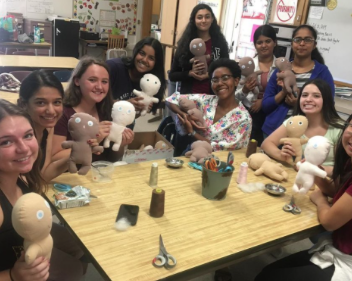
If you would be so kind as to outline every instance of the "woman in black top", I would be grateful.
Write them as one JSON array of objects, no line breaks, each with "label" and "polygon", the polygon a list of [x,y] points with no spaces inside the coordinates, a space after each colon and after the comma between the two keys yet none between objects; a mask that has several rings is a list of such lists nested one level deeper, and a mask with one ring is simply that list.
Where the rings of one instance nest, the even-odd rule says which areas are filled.
[{"label": "woman in black top", "polygon": [[211,55],[211,60],[208,61],[208,66],[212,60],[213,61],[222,58],[229,58],[229,54],[228,45],[223,34],[222,33],[212,10],[207,4],[198,4],[192,11],[190,17],[189,22],[183,34],[177,43],[177,48],[175,56],[169,75],[170,81],[181,81],[181,94],[194,93],[212,93],[208,73],[204,74],[198,74],[198,72],[204,69],[204,64],[196,61],[192,64],[189,61],[193,56],[190,50],[190,42],[196,38],[200,38],[206,43],[206,54]]}]

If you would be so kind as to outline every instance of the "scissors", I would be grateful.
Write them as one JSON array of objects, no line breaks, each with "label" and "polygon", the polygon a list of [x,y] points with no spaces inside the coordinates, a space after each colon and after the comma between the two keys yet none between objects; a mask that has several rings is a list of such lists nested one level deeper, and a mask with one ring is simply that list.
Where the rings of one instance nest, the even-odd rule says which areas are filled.
[{"label": "scissors", "polygon": [[291,213],[296,215],[297,214],[301,214],[301,209],[296,205],[294,200],[294,196],[292,195],[291,199],[289,204],[284,205],[283,210],[287,212],[291,212]]},{"label": "scissors", "polygon": [[212,155],[213,156],[208,157],[203,160],[205,161],[204,164],[205,168],[213,171],[218,171],[218,167],[219,167],[221,163],[219,159],[216,157]]},{"label": "scissors", "polygon": [[[175,267],[177,263],[176,259],[166,251],[163,241],[162,237],[160,234],[159,241],[159,254],[153,259],[152,263],[154,266],[159,268],[164,267],[168,269]],[[173,263],[170,263],[170,259],[171,261]]]}]

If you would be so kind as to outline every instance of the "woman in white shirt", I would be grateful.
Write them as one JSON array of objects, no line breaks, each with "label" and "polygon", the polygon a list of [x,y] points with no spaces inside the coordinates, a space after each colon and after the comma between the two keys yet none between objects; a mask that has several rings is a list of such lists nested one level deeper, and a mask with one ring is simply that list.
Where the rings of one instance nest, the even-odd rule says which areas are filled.
[{"label": "woman in white shirt", "polygon": [[[257,54],[253,59],[255,66],[255,71],[260,70],[264,72],[258,76],[258,81],[254,80],[249,80],[243,85],[239,85],[235,93],[236,99],[242,102],[249,112],[252,118],[252,132],[250,138],[257,140],[259,146],[263,140],[262,126],[265,120],[265,115],[262,109],[262,101],[266,86],[269,79],[275,68],[274,62],[275,60],[273,53],[276,46],[276,33],[273,27],[269,25],[261,25],[255,32],[253,38],[254,44]],[[259,93],[256,97],[250,94],[256,86],[257,81],[259,84]]]}]

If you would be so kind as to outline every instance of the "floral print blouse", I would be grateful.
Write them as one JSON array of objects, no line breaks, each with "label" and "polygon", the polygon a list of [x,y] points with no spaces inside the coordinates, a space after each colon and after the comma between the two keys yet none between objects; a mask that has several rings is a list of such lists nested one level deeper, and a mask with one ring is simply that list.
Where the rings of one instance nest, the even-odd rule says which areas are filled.
[{"label": "floral print blouse", "polygon": [[198,109],[202,111],[207,128],[203,135],[205,137],[210,141],[214,151],[223,150],[232,150],[239,149],[248,145],[249,140],[252,128],[252,120],[250,115],[241,102],[240,102],[238,107],[234,108],[221,118],[215,123],[213,122],[218,102],[218,97],[214,95],[198,94],[179,95],[179,93],[175,93],[167,98],[166,101],[177,105],[180,98],[186,98],[194,101]]}]

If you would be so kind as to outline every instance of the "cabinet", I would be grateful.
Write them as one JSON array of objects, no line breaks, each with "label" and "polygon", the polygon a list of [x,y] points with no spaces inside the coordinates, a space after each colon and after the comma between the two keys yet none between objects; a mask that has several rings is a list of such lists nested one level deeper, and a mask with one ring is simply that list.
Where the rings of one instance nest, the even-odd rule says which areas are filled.
[{"label": "cabinet", "polygon": [[[52,23],[49,21],[33,19],[29,19],[25,18],[24,21],[24,32],[28,35],[34,32],[34,27],[37,26],[40,28],[40,32],[43,34],[45,42],[52,44],[53,44],[52,27]],[[45,50],[38,49],[37,53],[40,55],[48,56],[49,54],[49,50],[43,49]]]}]

